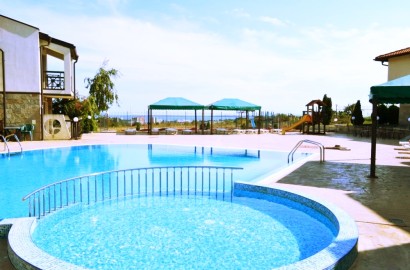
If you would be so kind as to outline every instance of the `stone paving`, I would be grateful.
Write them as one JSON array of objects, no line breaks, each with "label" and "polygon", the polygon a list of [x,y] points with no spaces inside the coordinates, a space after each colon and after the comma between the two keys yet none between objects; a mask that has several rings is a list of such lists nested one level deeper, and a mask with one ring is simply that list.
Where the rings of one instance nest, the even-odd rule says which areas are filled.
[{"label": "stone paving", "polygon": [[[84,134],[80,140],[60,141],[22,142],[23,150],[86,144],[131,143],[171,144],[205,146],[280,150],[289,152],[298,141],[306,139],[318,142],[326,147],[324,163],[319,162],[319,154],[312,160],[300,165],[297,169],[287,174],[267,179],[260,184],[269,186],[284,185],[334,204],[348,213],[355,221],[359,230],[359,256],[351,269],[357,270],[366,269],[409,269],[410,261],[410,176],[410,151],[401,150],[397,140],[378,140],[377,151],[376,174],[378,178],[373,179],[369,178],[370,150],[370,138],[351,137],[338,134],[330,134],[323,136],[318,136],[294,134],[280,135],[276,134],[214,135],[117,135],[113,133],[96,133],[94,134]],[[5,241],[0,241],[0,269],[12,269],[5,255]],[[301,148],[305,151],[319,153],[318,148],[308,144],[303,144]],[[11,144],[11,148],[18,149],[17,144]]]}]

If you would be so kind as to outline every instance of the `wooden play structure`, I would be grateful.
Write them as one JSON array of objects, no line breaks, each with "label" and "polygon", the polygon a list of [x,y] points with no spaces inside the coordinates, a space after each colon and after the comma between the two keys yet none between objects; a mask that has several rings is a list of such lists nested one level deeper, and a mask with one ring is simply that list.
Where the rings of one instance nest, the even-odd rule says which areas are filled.
[{"label": "wooden play structure", "polygon": [[303,115],[300,120],[293,124],[287,127],[282,127],[282,133],[283,135],[288,131],[295,129],[299,129],[301,133],[312,134],[325,134],[325,128],[321,129],[322,121],[322,117],[323,107],[326,105],[320,100],[313,100],[306,105],[306,111],[303,111]]}]

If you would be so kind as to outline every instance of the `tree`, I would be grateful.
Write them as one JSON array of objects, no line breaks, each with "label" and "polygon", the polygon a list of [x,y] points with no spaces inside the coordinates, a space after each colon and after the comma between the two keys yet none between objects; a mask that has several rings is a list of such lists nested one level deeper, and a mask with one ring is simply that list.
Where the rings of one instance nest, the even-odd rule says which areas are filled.
[{"label": "tree", "polygon": [[95,117],[96,112],[98,111],[97,106],[95,102],[94,97],[90,96],[89,97],[82,100],[81,103],[81,117],[82,121],[81,122],[82,132],[87,133],[88,133],[97,129],[97,125]]},{"label": "tree", "polygon": [[[342,112],[341,113],[343,117],[342,122],[342,123],[346,123],[348,126],[351,122],[351,118],[354,110],[355,104],[350,104],[346,106],[345,106]],[[339,114],[339,119],[342,118]]]},{"label": "tree", "polygon": [[98,110],[93,97],[87,97],[89,98],[74,99],[68,100],[70,99],[53,99],[53,107],[52,109],[53,113],[67,115],[71,120],[75,117],[80,119],[81,130],[86,133],[96,130],[97,126],[95,118],[95,115]]},{"label": "tree", "polygon": [[331,98],[328,98],[326,94],[325,94],[322,101],[325,105],[322,110],[322,124],[325,125],[325,126],[330,124],[331,122],[333,112],[332,109],[332,102]]},{"label": "tree", "polygon": [[350,104],[348,105],[344,108],[343,112],[350,116],[353,114],[354,109],[356,105],[354,104]]},{"label": "tree", "polygon": [[118,97],[113,80],[119,76],[119,71],[113,68],[108,70],[106,69],[107,61],[105,61],[99,69],[98,73],[92,78],[86,78],[85,81],[87,85],[86,86],[89,90],[90,96],[94,98],[98,110],[98,114],[104,111],[107,111],[111,105],[115,102],[118,104]]},{"label": "tree", "polygon": [[81,115],[81,101],[78,99],[53,99],[52,110],[53,114],[60,114],[67,115],[71,120],[75,117],[80,117]]},{"label": "tree", "polygon": [[382,125],[388,123],[389,115],[388,109],[386,105],[384,104],[380,104],[377,106],[377,110],[378,124]]},{"label": "tree", "polygon": [[362,112],[360,100],[358,100],[354,107],[352,114],[351,121],[352,124],[355,125],[362,125],[364,122],[364,120]]},{"label": "tree", "polygon": [[390,125],[398,125],[399,117],[399,107],[393,104],[394,105],[389,106],[388,109],[388,121]]}]

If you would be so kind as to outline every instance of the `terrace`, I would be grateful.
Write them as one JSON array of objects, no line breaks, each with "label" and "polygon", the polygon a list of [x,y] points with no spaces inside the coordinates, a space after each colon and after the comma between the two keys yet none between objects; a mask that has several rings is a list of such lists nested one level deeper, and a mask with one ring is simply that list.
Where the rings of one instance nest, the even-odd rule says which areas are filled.
[{"label": "terrace", "polygon": [[[24,142],[24,150],[53,147],[88,144],[121,143],[150,143],[234,147],[240,147],[289,151],[300,139],[309,139],[317,141],[326,146],[340,145],[351,151],[326,150],[326,162],[312,161],[305,163],[295,170],[266,180],[262,184],[268,186],[283,186],[305,193],[334,204],[345,211],[354,219],[359,230],[359,256],[351,269],[406,269],[409,263],[410,245],[410,215],[408,209],[408,195],[410,191],[410,183],[407,179],[410,162],[407,154],[401,154],[397,140],[387,139],[380,139],[377,149],[378,155],[376,173],[378,178],[369,180],[369,160],[370,140],[366,138],[334,134],[325,136],[299,135],[282,136],[275,134],[265,134],[259,135],[257,140],[239,135],[163,136],[123,136],[112,133],[104,134],[95,133],[93,134],[84,134],[81,140],[69,141]],[[6,257],[5,240],[1,240],[2,257]],[[7,258],[2,260],[0,266],[7,265]],[[0,269],[14,269],[9,266]],[[317,148],[311,150],[317,152]]]}]

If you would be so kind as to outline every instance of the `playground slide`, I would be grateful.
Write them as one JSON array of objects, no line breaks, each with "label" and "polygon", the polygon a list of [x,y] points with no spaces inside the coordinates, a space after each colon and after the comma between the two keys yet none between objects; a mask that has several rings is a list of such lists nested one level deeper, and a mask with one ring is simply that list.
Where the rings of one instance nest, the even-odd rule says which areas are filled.
[{"label": "playground slide", "polygon": [[282,134],[283,136],[286,132],[287,131],[297,128],[297,127],[306,122],[312,122],[312,119],[310,115],[306,114],[301,118],[301,119],[292,125],[288,127],[283,127],[282,130]]}]

